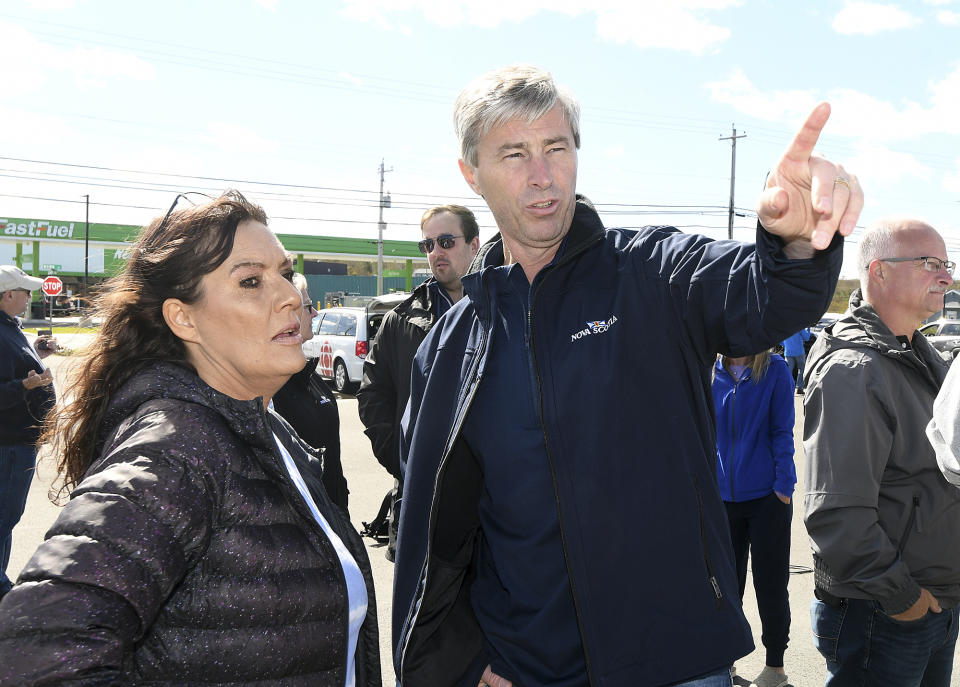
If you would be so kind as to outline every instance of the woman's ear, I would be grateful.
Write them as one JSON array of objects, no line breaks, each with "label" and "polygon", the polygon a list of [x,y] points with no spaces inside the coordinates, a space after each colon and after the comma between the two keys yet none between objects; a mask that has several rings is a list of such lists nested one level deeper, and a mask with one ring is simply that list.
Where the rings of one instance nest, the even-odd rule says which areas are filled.
[{"label": "woman's ear", "polygon": [[199,334],[193,320],[193,310],[190,306],[175,298],[170,298],[165,300],[162,306],[162,312],[165,322],[175,336],[186,342],[199,342]]}]

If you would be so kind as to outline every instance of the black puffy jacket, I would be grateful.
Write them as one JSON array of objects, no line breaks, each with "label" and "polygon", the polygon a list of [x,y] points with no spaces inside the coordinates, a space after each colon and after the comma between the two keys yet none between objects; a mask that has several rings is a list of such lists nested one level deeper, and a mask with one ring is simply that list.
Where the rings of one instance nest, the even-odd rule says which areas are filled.
[{"label": "black puffy jacket", "polygon": [[340,510],[332,506],[317,477],[318,462],[277,415],[263,411],[260,401],[238,401],[213,390],[190,371],[168,363],[158,363],[136,374],[114,397],[104,419],[104,448],[21,574],[17,586],[0,601],[0,684],[33,685],[59,684],[244,685],[344,685],[348,618],[346,587],[338,556],[287,474],[273,438],[276,433],[296,461],[322,514],[342,539],[364,573],[369,601],[357,648],[356,685],[366,687],[381,684],[373,581],[363,543]]}]

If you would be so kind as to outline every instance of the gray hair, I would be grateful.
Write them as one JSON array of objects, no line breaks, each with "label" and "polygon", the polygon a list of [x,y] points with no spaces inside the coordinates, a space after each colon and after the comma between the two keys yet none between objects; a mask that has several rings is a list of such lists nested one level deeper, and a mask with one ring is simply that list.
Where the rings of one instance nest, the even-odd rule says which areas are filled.
[{"label": "gray hair", "polygon": [[559,103],[572,130],[575,148],[580,148],[580,131],[579,127],[580,107],[572,93],[563,87],[558,86],[549,72],[527,65],[512,65],[486,73],[461,90],[454,107],[454,124],[460,144],[461,158],[473,168],[477,165],[477,149],[479,142],[492,128],[512,119],[522,119],[529,123],[545,115]]},{"label": "gray hair", "polygon": [[[897,254],[901,241],[910,241],[909,232],[928,230],[938,234],[934,228],[922,219],[908,216],[889,216],[880,219],[869,226],[861,237],[858,248],[858,270],[862,291],[866,291],[869,275],[869,266],[874,260],[892,257],[899,257]],[[908,236],[902,236],[906,231]]]},{"label": "gray hair", "polygon": [[291,281],[298,291],[309,291],[308,283],[304,275],[298,272],[294,272]]},{"label": "gray hair", "polygon": [[894,251],[896,247],[896,239],[894,235],[901,225],[901,218],[883,218],[870,225],[861,236],[858,247],[858,274],[862,291],[866,292],[869,276],[869,266],[875,260],[887,257],[894,257]]}]

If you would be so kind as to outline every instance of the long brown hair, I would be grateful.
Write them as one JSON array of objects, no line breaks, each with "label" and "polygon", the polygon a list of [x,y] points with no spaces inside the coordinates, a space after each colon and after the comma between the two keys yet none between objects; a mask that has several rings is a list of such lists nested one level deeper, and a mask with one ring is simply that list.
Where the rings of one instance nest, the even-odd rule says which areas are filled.
[{"label": "long brown hair", "polygon": [[67,403],[59,403],[47,417],[40,443],[51,443],[58,460],[58,471],[63,482],[59,495],[77,485],[101,451],[103,416],[115,392],[140,369],[154,361],[169,361],[192,369],[186,358],[186,348],[167,326],[162,313],[163,301],[173,297],[192,304],[202,297],[201,280],[226,260],[232,251],[237,227],[244,220],[253,220],[266,224],[267,218],[262,208],[249,202],[238,191],[228,191],[214,201],[173,212],[155,220],[139,235],[123,272],[107,282],[96,301],[96,313],[103,321],[97,336],[76,367]]}]

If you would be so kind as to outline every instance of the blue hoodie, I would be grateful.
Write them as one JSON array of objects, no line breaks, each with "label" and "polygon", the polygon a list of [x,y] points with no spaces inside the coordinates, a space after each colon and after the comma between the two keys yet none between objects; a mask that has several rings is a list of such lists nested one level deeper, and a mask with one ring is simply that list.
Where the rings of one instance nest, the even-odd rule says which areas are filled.
[{"label": "blue hoodie", "polygon": [[739,382],[735,382],[718,359],[712,386],[717,426],[717,476],[722,499],[727,502],[740,502],[764,497],[775,491],[787,496],[792,495],[796,481],[793,434],[795,417],[794,406],[794,383],[786,362],[778,355],[772,355],[767,370],[758,383],[754,381],[751,370],[747,370]]}]

